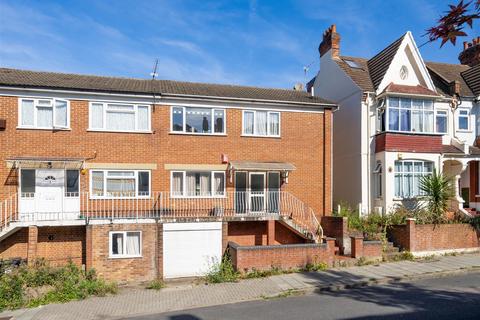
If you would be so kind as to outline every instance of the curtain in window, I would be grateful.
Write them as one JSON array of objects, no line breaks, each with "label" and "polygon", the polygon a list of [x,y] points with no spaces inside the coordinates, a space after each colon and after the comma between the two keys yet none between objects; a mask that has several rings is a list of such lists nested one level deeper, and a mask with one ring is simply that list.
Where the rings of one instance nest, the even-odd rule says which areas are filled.
[{"label": "curtain in window", "polygon": [[112,252],[113,254],[117,254],[120,255],[124,253],[123,250],[123,234],[117,233],[112,235],[112,246],[113,244]]},{"label": "curtain in window", "polygon": [[189,196],[195,196],[196,194],[196,180],[195,173],[187,173],[186,176],[186,195]]},{"label": "curtain in window", "polygon": [[277,113],[270,113],[269,116],[269,134],[274,135],[279,135],[279,114]]},{"label": "curtain in window", "polygon": [[244,133],[247,134],[254,134],[254,113],[252,112],[245,112],[244,115]]},{"label": "curtain in window", "polygon": [[410,131],[411,118],[410,120],[411,111],[410,110],[400,109],[400,131]]},{"label": "curtain in window", "polygon": [[217,133],[224,133],[224,111],[222,110],[214,110],[214,132]]},{"label": "curtain in window", "polygon": [[67,127],[67,102],[62,100],[55,100],[55,126],[62,127]]},{"label": "curtain in window", "polygon": [[423,115],[421,110],[413,110],[412,113],[412,131],[418,132],[422,132],[423,130],[422,126],[423,120]]},{"label": "curtain in window", "polygon": [[203,196],[209,196],[211,193],[211,175],[208,171],[208,173],[200,173],[200,195]]},{"label": "curtain in window", "polygon": [[115,196],[134,196],[135,194],[135,179],[132,178],[118,179],[107,178],[107,192],[112,195]]},{"label": "curtain in window", "polygon": [[52,127],[53,117],[53,111],[52,107],[43,107],[37,106],[37,123],[38,127]]},{"label": "curtain in window", "polygon": [[259,135],[266,135],[267,133],[267,112],[261,111],[257,111],[256,114],[256,133]]},{"label": "curtain in window", "polygon": [[137,119],[137,129],[140,130],[147,130],[149,129],[148,116],[148,107],[146,106],[138,106]]},{"label": "curtain in window", "polygon": [[106,122],[106,130],[128,130],[132,131],[135,130],[135,114],[130,112],[107,111]]},{"label": "curtain in window", "polygon": [[172,191],[174,196],[178,196],[183,195],[183,173],[179,172],[174,172],[172,178]]},{"label": "curtain in window", "polygon": [[399,130],[399,110],[397,109],[389,109],[389,130]]},{"label": "curtain in window", "polygon": [[22,123],[20,124],[24,125],[33,126],[34,124],[34,101],[32,100],[22,100],[22,107],[21,111],[22,117]]},{"label": "curtain in window", "polygon": [[424,118],[424,132],[434,132],[433,125],[434,127],[434,112],[432,111],[425,111]]},{"label": "curtain in window", "polygon": [[223,195],[224,193],[224,173],[216,172],[218,173],[214,173],[214,191],[215,195]]},{"label": "curtain in window", "polygon": [[91,128],[94,129],[102,129],[103,127],[103,104],[94,103],[90,106]]},{"label": "curtain in window", "polygon": [[140,233],[138,232],[127,232],[126,252],[127,255],[140,255]]},{"label": "curtain in window", "polygon": [[100,196],[104,195],[103,194],[104,188],[104,173],[100,171],[93,171],[92,174],[92,189],[93,195]]}]

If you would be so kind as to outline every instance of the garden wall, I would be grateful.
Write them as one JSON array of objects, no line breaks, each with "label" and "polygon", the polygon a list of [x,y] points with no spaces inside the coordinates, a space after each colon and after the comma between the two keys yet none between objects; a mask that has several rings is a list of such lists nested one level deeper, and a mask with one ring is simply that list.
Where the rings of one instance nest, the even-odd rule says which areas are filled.
[{"label": "garden wall", "polygon": [[479,234],[470,224],[439,224],[435,225],[431,224],[417,225],[414,219],[407,219],[406,225],[400,225],[394,226],[390,229],[388,234],[390,239],[403,250],[409,251],[413,253],[420,252],[445,251],[454,250],[459,251],[467,249],[479,249]]},{"label": "garden wall", "polygon": [[356,259],[363,257],[368,260],[377,260],[382,259],[383,251],[383,245],[381,241],[364,241],[363,237],[353,236],[351,238],[351,257]]},{"label": "garden wall", "polygon": [[351,248],[350,237],[348,229],[348,217],[341,217],[327,216],[321,218],[321,225],[325,236],[329,237],[336,238],[336,243],[339,247],[340,253],[342,254],[349,255],[351,252]]},{"label": "garden wall", "polygon": [[335,239],[331,238],[326,238],[325,243],[317,244],[294,244],[280,245],[258,246],[240,246],[233,242],[229,242],[229,249],[233,264],[236,269],[241,272],[245,272],[252,269],[259,270],[268,270],[274,267],[285,270],[304,267],[308,264],[325,263],[330,266],[333,262],[334,256],[334,243]]}]

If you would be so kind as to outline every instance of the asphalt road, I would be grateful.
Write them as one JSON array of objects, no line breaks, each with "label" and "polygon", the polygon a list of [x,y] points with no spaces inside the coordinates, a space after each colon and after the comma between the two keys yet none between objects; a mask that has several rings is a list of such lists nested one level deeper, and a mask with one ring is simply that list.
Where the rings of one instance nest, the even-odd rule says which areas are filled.
[{"label": "asphalt road", "polygon": [[265,319],[279,320],[302,319],[422,319],[480,319],[480,272],[446,277],[405,282],[332,292],[311,293],[306,295],[287,297],[225,305],[137,317],[124,318],[130,320],[176,320]]}]

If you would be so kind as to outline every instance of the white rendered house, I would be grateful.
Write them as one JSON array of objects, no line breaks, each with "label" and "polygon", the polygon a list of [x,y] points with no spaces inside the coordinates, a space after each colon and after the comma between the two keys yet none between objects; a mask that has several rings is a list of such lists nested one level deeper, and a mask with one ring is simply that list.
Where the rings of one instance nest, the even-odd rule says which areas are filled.
[{"label": "white rendered house", "polygon": [[320,69],[317,75],[307,86],[312,93],[338,103],[340,108],[334,113],[333,148],[333,200],[336,205],[345,202],[354,207],[358,207],[363,215],[372,212],[388,213],[398,204],[408,205],[422,193],[418,186],[420,178],[436,170],[446,174],[454,179],[456,195],[451,204],[451,210],[471,214],[480,209],[479,169],[480,149],[476,142],[480,134],[480,38],[474,39],[472,43],[464,43],[464,49],[459,58],[462,64],[447,64],[424,61],[411,33],[407,32],[372,58],[349,57],[340,55],[340,37],[334,24],[324,33],[322,42],[319,47],[320,57]]}]

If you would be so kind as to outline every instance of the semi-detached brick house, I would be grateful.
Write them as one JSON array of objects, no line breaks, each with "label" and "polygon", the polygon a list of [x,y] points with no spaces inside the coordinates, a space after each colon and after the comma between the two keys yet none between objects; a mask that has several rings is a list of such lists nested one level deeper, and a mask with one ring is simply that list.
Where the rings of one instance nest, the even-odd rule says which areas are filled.
[{"label": "semi-detached brick house", "polygon": [[53,264],[61,264],[70,259],[89,268],[94,267],[103,277],[119,280],[148,280],[158,276],[169,278],[202,274],[215,259],[219,259],[229,240],[241,245],[285,244],[314,241],[321,235],[320,219],[331,213],[331,164],[332,114],[335,104],[301,91],[156,80],[129,79],[6,69],[0,69],[0,201],[0,258],[23,258],[31,262],[43,257]]}]

